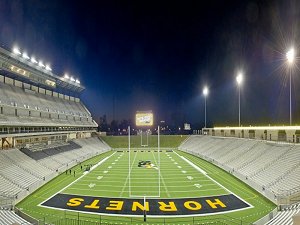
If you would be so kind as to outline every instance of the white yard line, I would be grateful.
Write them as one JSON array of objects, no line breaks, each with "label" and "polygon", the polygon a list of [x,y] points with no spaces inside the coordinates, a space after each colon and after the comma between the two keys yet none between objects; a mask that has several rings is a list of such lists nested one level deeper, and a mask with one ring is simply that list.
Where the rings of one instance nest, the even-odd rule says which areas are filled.
[{"label": "white yard line", "polygon": [[[194,184],[189,184],[191,185],[168,185],[169,188],[181,188],[194,187]],[[137,185],[131,186],[137,188],[141,187],[144,188],[151,187],[155,187],[157,183],[151,183],[151,185],[149,185],[150,183],[147,182],[147,185]],[[105,184],[97,184],[97,188],[100,187],[112,187],[112,186],[113,185]],[[84,183],[86,184],[79,183],[81,184],[76,184],[76,187],[78,187],[82,186],[86,187],[88,183]],[[202,185],[202,187],[212,186],[216,186],[216,184],[209,183],[211,184]],[[120,188],[124,187],[122,186],[124,185],[114,185],[113,187]],[[77,188],[73,187],[75,188],[68,188],[71,189],[78,189],[78,190],[81,188]],[[138,183],[141,184],[145,184],[145,182],[143,183]],[[90,190],[92,190],[91,188]]]},{"label": "white yard line", "polygon": [[[128,175],[127,176],[121,192],[119,196],[120,197],[122,197],[123,194],[127,184],[129,176],[129,173],[127,172]],[[130,171],[131,171],[136,159],[137,153],[136,151],[135,154],[134,159],[130,167]],[[130,153],[131,152],[127,153],[130,154]]]},{"label": "white yard line", "polygon": [[[165,189],[166,193],[169,198],[171,197],[166,185],[162,174],[161,168],[159,168],[160,172],[160,175],[159,180],[161,178],[162,183]],[[152,154],[154,158],[155,164],[158,166],[155,156],[152,150]]]},{"label": "white yard line", "polygon": [[70,186],[78,181],[86,175],[88,174],[104,162],[109,158],[115,154],[114,152],[113,154],[103,159],[99,162],[90,168],[90,171],[87,172],[87,171],[82,175],[74,181],[72,182],[68,185],[59,191],[60,192],[64,191],[66,189]]},{"label": "white yard line", "polygon": [[204,172],[204,170],[200,168],[196,165],[184,157],[175,152],[174,152],[176,155],[186,162],[195,169],[204,175],[212,181],[217,184],[229,193],[233,193],[231,192],[226,188],[222,185],[220,184],[209,176],[207,174],[205,170]]},{"label": "white yard line", "polygon": [[184,157],[175,152],[174,152],[177,156],[181,158],[197,170],[202,173],[208,178],[221,187],[229,193],[234,195],[236,197],[242,201],[247,203],[252,208],[253,206],[249,203],[241,198],[239,196],[232,192],[228,189],[212,178],[203,170],[193,163]]},{"label": "white yard line", "polygon": [[113,153],[109,156],[106,157],[99,162],[93,166],[91,168],[89,172],[84,172],[84,174],[79,177],[68,185],[57,192],[44,201],[39,204],[38,206],[42,206],[40,205],[42,204],[50,199],[54,196],[57,195],[57,194],[62,192],[73,184],[75,183],[82,178],[91,171],[98,167],[100,165],[116,153],[115,151],[114,153]]},{"label": "white yard line", "polygon": [[[207,189],[203,190],[199,189],[190,190],[186,191],[187,190],[178,191],[180,190],[174,191],[171,192],[173,193],[187,193],[194,192],[196,193],[201,192],[214,191],[219,190],[223,190],[220,186],[219,188]],[[90,192],[99,191],[99,190],[92,189],[80,188],[68,188],[72,190],[86,191]],[[119,193],[119,191],[117,190],[113,190],[109,189],[105,190],[105,189],[100,191],[105,192],[110,192]],[[146,191],[149,193],[157,193],[157,191]],[[142,195],[138,195],[135,197],[142,197]],[[130,191],[124,191],[124,193],[128,193]],[[160,198],[159,197],[159,196],[155,196],[156,197]],[[139,192],[143,192],[142,190]],[[153,196],[149,196],[149,197],[153,197]],[[74,195],[74,193],[71,194]],[[112,198],[114,197],[109,197]],[[86,196],[85,194],[84,196]],[[186,196],[185,198],[187,198]]]}]

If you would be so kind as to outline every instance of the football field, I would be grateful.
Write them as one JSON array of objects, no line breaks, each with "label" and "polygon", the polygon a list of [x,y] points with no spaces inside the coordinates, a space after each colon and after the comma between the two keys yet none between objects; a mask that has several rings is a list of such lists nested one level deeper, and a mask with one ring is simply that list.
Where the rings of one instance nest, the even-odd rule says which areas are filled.
[{"label": "football field", "polygon": [[[63,173],[22,201],[17,207],[27,214],[39,219],[57,224],[74,224],[69,221],[90,221],[85,224],[148,224],[147,222],[153,224],[204,224],[209,223],[220,224],[220,221],[232,221],[221,224],[241,224],[242,220],[244,225],[255,221],[274,209],[274,205],[266,199],[225,171],[199,158],[177,150],[165,149],[159,152],[154,148],[150,149],[131,149],[130,154],[126,149],[109,151],[84,162],[71,169],[72,173]],[[147,221],[143,223],[143,214],[147,214]]]},{"label": "football field", "polygon": [[[195,166],[193,167],[189,161],[175,152],[171,151],[165,151],[159,152],[152,150],[132,150],[130,154],[130,173],[129,170],[129,154],[127,151],[121,152],[114,152],[104,161],[99,165],[97,165],[90,171],[77,180],[71,185],[62,191],[62,193],[71,194],[79,194],[84,195],[85,193],[89,195],[107,197],[117,197],[126,198],[134,196],[147,197],[157,196],[163,198],[176,198],[199,197],[210,195],[219,195],[230,193],[206,174],[206,172]],[[150,165],[140,165],[144,162]],[[157,161],[160,156],[160,163]]]},{"label": "football field", "polygon": [[226,213],[252,208],[251,204],[247,203],[209,176],[206,171],[200,168],[183,156],[172,150],[137,149],[129,151],[125,150],[121,151],[113,151],[106,157],[94,164],[85,164],[81,165],[82,170],[78,178],[42,203],[40,207],[47,207],[56,209],[104,215],[142,216],[145,212],[150,217],[176,217],[195,215],[206,215]]}]

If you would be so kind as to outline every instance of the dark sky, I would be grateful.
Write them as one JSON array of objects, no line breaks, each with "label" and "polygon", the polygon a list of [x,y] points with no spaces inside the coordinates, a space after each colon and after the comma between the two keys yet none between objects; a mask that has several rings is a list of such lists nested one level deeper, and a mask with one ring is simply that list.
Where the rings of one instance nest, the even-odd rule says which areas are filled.
[{"label": "dark sky", "polygon": [[[200,1],[143,1],[112,1],[73,1],[51,0],[47,1],[29,0],[0,0],[0,43],[10,48],[15,44],[46,62],[50,62],[55,73],[61,76],[66,72],[79,78],[86,89],[81,98],[97,120],[105,113],[110,121],[114,117],[119,120],[133,118],[136,110],[153,110],[156,121],[165,120],[170,123],[190,122],[194,127],[204,124],[204,99],[202,95],[202,88],[206,84],[210,87],[210,93],[207,101],[208,125],[238,125],[238,90],[235,79],[238,70],[242,70],[246,78],[241,91],[241,119],[243,125],[272,124],[287,124],[289,120],[289,87],[287,71],[284,59],[286,50],[292,45],[299,49],[300,5],[296,0],[278,1]],[[300,124],[299,79],[299,71],[296,64],[293,71],[293,121]]]}]

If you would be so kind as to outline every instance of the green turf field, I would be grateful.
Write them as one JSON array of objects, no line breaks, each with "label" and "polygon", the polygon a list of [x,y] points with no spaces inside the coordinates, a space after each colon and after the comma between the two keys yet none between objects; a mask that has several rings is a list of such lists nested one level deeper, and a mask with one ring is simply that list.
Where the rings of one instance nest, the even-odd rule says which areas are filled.
[{"label": "green turf field", "polygon": [[[57,224],[150,224],[233,224],[249,224],[254,222],[274,209],[275,205],[246,185],[228,173],[210,163],[189,154],[179,151],[165,151],[159,152],[154,149],[140,150],[131,149],[130,156],[127,151],[111,151],[95,157],[81,164],[85,169],[85,165],[93,165],[91,170],[87,173],[81,170],[80,164],[72,169],[76,171],[76,176],[64,173],[48,183],[17,205],[22,211],[42,221],[51,222]],[[58,193],[75,196],[85,196],[108,197],[114,200],[121,199],[143,198],[144,195],[149,201],[153,198],[167,199],[172,202],[175,199],[216,196],[234,194],[252,207],[241,210],[234,210],[230,212],[215,215],[177,218],[177,216],[153,218],[148,217],[147,222],[143,222],[143,216],[135,217],[127,216],[121,217],[84,213],[79,213],[78,210],[64,210],[45,207],[39,205]],[[96,202],[100,209],[105,208],[102,199]],[[85,222],[77,223],[79,220]]]},{"label": "green turf field", "polygon": [[[160,153],[160,165],[161,173],[160,196],[159,193],[159,184],[158,157],[158,152],[150,151],[136,151],[131,153],[131,176],[129,176],[129,154],[126,152],[115,152],[111,153],[110,158],[80,179],[64,190],[62,193],[75,194],[83,194],[88,192],[88,195],[99,196],[118,197],[143,196],[159,196],[163,198],[202,197],[201,196],[225,194],[229,193],[219,185],[198,171],[181,158],[176,152],[168,152],[164,151]],[[155,167],[150,168],[138,167],[139,161],[151,161]],[[131,187],[131,193],[129,193],[129,187]]]},{"label": "green turf field", "polygon": [[[160,147],[165,148],[163,147],[170,148],[174,148],[179,146],[181,142],[188,138],[188,135],[160,135]],[[101,137],[107,144],[113,148],[121,148],[128,147],[128,137],[126,136],[105,136]],[[141,137],[138,135],[133,135],[135,136],[131,136],[131,146],[132,148],[136,148],[141,147]],[[157,147],[157,135],[149,135],[148,144],[152,147]],[[143,141],[143,143],[145,143],[145,135]]]}]

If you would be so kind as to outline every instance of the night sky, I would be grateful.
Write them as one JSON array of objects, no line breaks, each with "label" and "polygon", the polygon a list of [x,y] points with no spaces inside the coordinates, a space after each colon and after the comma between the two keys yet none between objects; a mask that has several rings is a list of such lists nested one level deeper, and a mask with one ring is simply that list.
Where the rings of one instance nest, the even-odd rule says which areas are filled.
[{"label": "night sky", "polygon": [[[86,89],[82,95],[82,99],[98,122],[100,116],[106,114],[109,120],[133,119],[136,110],[153,110],[156,121],[163,120],[171,124],[191,123],[193,129],[204,125],[204,99],[201,88],[208,84],[210,91],[207,101],[208,126],[223,125],[238,125],[238,89],[235,79],[238,71],[242,71],[245,77],[241,92],[241,125],[289,124],[289,74],[284,54],[293,45],[299,53],[300,1],[217,1],[213,0],[207,1],[146,1],[142,0],[134,1],[70,1],[54,0],[44,1],[32,0],[6,1],[0,0],[0,44],[10,49],[15,45],[45,62],[50,62],[54,73],[60,75],[67,73],[79,79]],[[292,69],[293,84],[292,95],[294,124],[300,124],[299,78],[300,72],[296,61]]]}]

